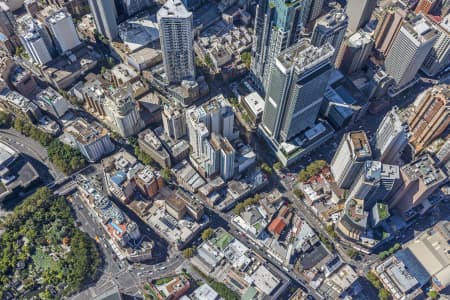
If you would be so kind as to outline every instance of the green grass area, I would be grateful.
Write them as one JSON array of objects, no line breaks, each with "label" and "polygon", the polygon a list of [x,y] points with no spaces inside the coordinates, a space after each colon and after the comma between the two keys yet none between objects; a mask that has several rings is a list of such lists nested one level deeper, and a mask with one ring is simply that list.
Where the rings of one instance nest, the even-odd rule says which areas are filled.
[{"label": "green grass area", "polygon": [[163,278],[156,280],[155,285],[160,286],[168,283],[173,280],[173,277],[166,277],[168,278]]},{"label": "green grass area", "polygon": [[381,203],[377,203],[377,208],[380,219],[383,220],[389,217],[390,215],[388,210],[388,206],[385,204]]},{"label": "green grass area", "polygon": [[57,266],[57,264],[50,255],[46,253],[40,248],[39,248],[35,250],[37,251],[36,252],[32,257],[33,262],[38,269],[41,270],[45,271],[49,269],[55,269]]},{"label": "green grass area", "polygon": [[224,233],[219,239],[218,238],[215,244],[218,248],[223,249],[225,249],[233,240],[234,239],[233,236],[228,233]]}]

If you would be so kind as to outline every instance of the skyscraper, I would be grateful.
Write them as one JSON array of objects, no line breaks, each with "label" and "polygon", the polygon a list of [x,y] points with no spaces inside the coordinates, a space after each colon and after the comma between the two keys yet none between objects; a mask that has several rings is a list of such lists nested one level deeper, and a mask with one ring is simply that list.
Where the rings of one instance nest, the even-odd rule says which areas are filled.
[{"label": "skyscraper", "polygon": [[361,28],[365,26],[370,19],[373,12],[377,5],[377,0],[348,0],[347,3],[346,11],[349,19],[349,23],[348,28],[351,32],[356,32]]},{"label": "skyscraper", "polygon": [[117,16],[117,12],[114,0],[89,0],[90,7],[96,26],[98,32],[110,40],[115,40],[118,36]]},{"label": "skyscraper", "polygon": [[252,62],[251,69],[261,92],[266,92],[269,80],[270,72],[276,59],[280,52],[294,44],[299,40],[301,29],[307,22],[313,0],[259,0],[256,10],[255,25],[252,52]]},{"label": "skyscraper", "polygon": [[187,131],[186,122],[186,116],[184,110],[180,107],[165,105],[162,114],[163,125],[165,133],[171,138],[176,141],[185,135]]},{"label": "skyscraper", "polygon": [[131,16],[143,10],[149,6],[149,0],[123,0],[123,5],[127,16]]},{"label": "skyscraper", "polygon": [[324,4],[325,0],[313,0],[311,5],[310,14],[309,12],[308,22],[312,22],[313,21],[318,17],[319,17],[322,11]]},{"label": "skyscraper", "polygon": [[397,88],[402,88],[411,82],[415,77],[418,71],[432,47],[437,37],[437,32],[432,25],[422,14],[403,24],[400,29],[385,60],[385,67],[386,71],[393,79]]},{"label": "skyscraper", "polygon": [[222,97],[217,97],[201,106],[189,108],[186,113],[186,117],[190,144],[192,148],[190,160],[200,173],[207,177],[220,172],[222,178],[226,180],[230,178],[234,175],[234,168],[235,152],[229,141],[232,137],[232,129],[234,122],[234,115],[228,102]]},{"label": "skyscraper", "polygon": [[71,16],[66,9],[60,9],[52,14],[45,19],[50,29],[55,42],[57,48],[60,53],[63,53],[81,44]]},{"label": "skyscraper", "polygon": [[364,131],[353,131],[345,134],[340,143],[331,163],[331,171],[338,186],[344,189],[349,189],[356,178],[364,166],[365,161],[372,159],[372,151],[367,137]]},{"label": "skyscraper", "polygon": [[437,5],[438,1],[439,0],[420,0],[416,7],[415,12],[416,14],[421,13],[422,13],[425,15],[429,14],[432,9]]},{"label": "skyscraper", "polygon": [[374,37],[375,41],[375,48],[382,57],[386,57],[389,51],[396,36],[400,29],[404,19],[406,15],[406,11],[399,9],[401,8],[390,7],[385,10],[382,14],[375,31]]},{"label": "skyscraper", "polygon": [[417,153],[426,147],[446,129],[450,123],[450,85],[440,85],[429,89],[415,107],[413,113],[408,121],[411,134],[410,143],[414,146]]},{"label": "skyscraper", "polygon": [[402,120],[398,107],[395,107],[385,115],[378,128],[375,135],[375,150],[374,148],[375,156],[382,162],[388,164],[396,164],[403,151],[408,144],[409,135],[407,122]]},{"label": "skyscraper", "polygon": [[438,32],[438,36],[432,48],[425,59],[421,69],[425,73],[430,76],[435,76],[446,68],[450,65],[450,15],[447,15],[441,22],[440,24],[436,24],[435,28],[436,28]]},{"label": "skyscraper", "polygon": [[334,10],[323,16],[317,20],[314,28],[311,40],[312,45],[319,47],[326,43],[328,43],[336,50],[332,59],[332,63],[334,64],[340,49],[345,36],[346,31],[348,24],[348,18],[343,10]]},{"label": "skyscraper", "polygon": [[14,26],[15,20],[13,15],[8,5],[4,2],[0,2],[0,31],[5,35],[8,37],[14,35]]},{"label": "skyscraper", "polygon": [[132,95],[131,87],[123,87],[115,90],[109,95],[107,97],[104,106],[105,111],[108,118],[106,120],[121,136],[125,138],[138,133],[142,129],[143,125],[136,103]]},{"label": "skyscraper", "polygon": [[364,209],[369,210],[378,202],[384,202],[390,194],[390,193],[394,191],[400,181],[399,166],[383,164],[379,161],[373,161],[369,160],[364,163],[362,171],[358,177],[354,179],[354,183],[351,188],[348,199],[360,199],[364,201]]},{"label": "skyscraper", "polygon": [[160,39],[164,65],[168,82],[178,83],[184,80],[195,80],[195,70],[193,44],[194,40],[193,23],[193,17],[192,13],[188,11],[180,0],[168,0],[160,9],[157,14],[157,18],[159,26]]},{"label": "skyscraper", "polygon": [[19,27],[20,27],[19,32],[20,32],[19,37],[26,51],[32,60],[36,63],[42,65],[52,60],[53,45],[52,45],[50,37],[47,31],[43,25],[36,20],[36,21],[29,17],[25,17]]},{"label": "skyscraper", "polygon": [[360,30],[352,35],[345,41],[338,58],[337,59],[336,64],[340,69],[342,71],[347,74],[351,74],[360,70],[364,66],[367,61],[372,50],[373,42],[370,34],[364,31]]},{"label": "skyscraper", "polygon": [[433,192],[448,180],[448,176],[439,168],[435,166],[436,163],[430,155],[425,154],[406,166],[401,167],[400,172],[401,180],[402,184],[391,198],[389,205],[392,209],[394,206],[397,212],[403,219],[408,220],[418,214],[422,214],[432,206],[430,202],[426,205],[419,205],[424,203]]},{"label": "skyscraper", "polygon": [[275,62],[270,78],[270,83],[266,94],[265,107],[262,119],[261,127],[264,133],[272,139],[279,143],[286,142],[314,124],[317,118],[331,71],[332,71],[331,60],[334,54],[334,48],[327,43],[321,47],[312,46],[308,39],[302,39],[299,43],[285,50],[279,54]]}]

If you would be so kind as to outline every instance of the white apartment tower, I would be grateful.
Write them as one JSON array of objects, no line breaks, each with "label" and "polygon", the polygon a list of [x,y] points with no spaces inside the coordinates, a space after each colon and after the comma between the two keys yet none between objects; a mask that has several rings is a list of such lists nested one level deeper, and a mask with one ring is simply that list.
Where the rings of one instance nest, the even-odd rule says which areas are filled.
[{"label": "white apartment tower", "polygon": [[340,143],[331,163],[331,171],[338,186],[343,189],[349,189],[357,176],[358,176],[364,165],[364,162],[372,158],[372,153],[368,139],[364,131],[354,131],[345,134]]},{"label": "white apartment tower", "polygon": [[423,16],[423,15],[419,15],[410,21],[403,24],[398,33],[389,52],[386,57],[385,64],[386,71],[393,79],[397,88],[405,87],[408,84],[414,79],[418,71],[432,47],[437,37],[437,32],[429,21]]},{"label": "white apartment tower", "polygon": [[52,47],[50,38],[44,26],[39,22],[34,20],[30,18],[25,19],[21,26],[20,39],[26,51],[30,57],[34,62],[38,64],[43,65],[52,60]]},{"label": "white apartment tower", "polygon": [[376,132],[375,139],[375,147],[374,151],[377,158],[384,163],[391,164],[397,163],[398,159],[408,143],[409,135],[407,122],[402,120],[400,116],[398,107],[395,107],[387,113],[381,122]]},{"label": "white apartment tower", "polygon": [[429,76],[435,76],[446,68],[450,65],[450,13],[442,20],[440,24],[435,26],[438,32],[438,36],[433,46],[429,52],[423,64],[421,70]]},{"label": "white apartment tower", "polygon": [[176,141],[182,137],[186,135],[187,131],[186,120],[186,115],[183,109],[177,106],[165,105],[162,114],[162,119],[163,123],[164,131],[169,137]]},{"label": "white apartment tower", "polygon": [[195,70],[193,44],[194,40],[193,23],[193,14],[187,10],[181,0],[168,0],[160,9],[157,14],[157,20],[159,25],[160,39],[164,65],[168,82],[173,83],[179,83],[184,80],[195,80]]},{"label": "white apartment tower", "polygon": [[64,8],[57,11],[46,18],[46,21],[56,42],[57,48],[60,53],[63,53],[67,51],[72,49],[81,44],[71,16],[65,8]]},{"label": "white apartment tower", "polygon": [[107,119],[112,126],[121,136],[125,138],[138,133],[143,127],[142,121],[135,101],[132,95],[131,89],[127,87],[117,89],[110,94],[106,99],[104,106]]}]

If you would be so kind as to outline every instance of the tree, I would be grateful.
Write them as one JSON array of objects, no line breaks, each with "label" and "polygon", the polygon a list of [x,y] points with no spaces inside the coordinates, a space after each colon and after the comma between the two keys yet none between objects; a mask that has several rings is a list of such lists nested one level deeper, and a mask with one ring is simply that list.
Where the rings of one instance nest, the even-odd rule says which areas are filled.
[{"label": "tree", "polygon": [[10,127],[11,123],[11,120],[9,114],[5,112],[1,111],[0,112],[0,127]]},{"label": "tree", "polygon": [[389,300],[390,298],[390,294],[386,289],[383,288],[379,289],[379,291],[378,296],[380,300]]},{"label": "tree", "polygon": [[248,70],[249,68],[250,70],[251,64],[251,55],[250,51],[246,51],[241,54],[241,59],[244,64]]},{"label": "tree", "polygon": [[170,169],[166,168],[165,168],[161,171],[161,175],[164,180],[169,181],[171,178],[171,174]]},{"label": "tree", "polygon": [[355,258],[358,256],[358,252],[353,249],[349,249],[347,252],[347,254],[350,258],[354,259]]},{"label": "tree", "polygon": [[272,169],[268,164],[264,162],[263,164],[262,162],[261,168],[267,175],[271,175],[272,173]]},{"label": "tree", "polygon": [[303,194],[302,190],[298,189],[294,189],[293,192],[296,197],[301,198],[304,196],[304,192]]},{"label": "tree", "polygon": [[281,162],[277,162],[273,165],[273,169],[274,169],[278,171],[282,169],[283,165],[282,166]]},{"label": "tree", "polygon": [[192,247],[188,248],[187,248],[183,250],[183,254],[185,258],[190,258],[194,256],[196,252],[196,249]]},{"label": "tree", "polygon": [[438,299],[439,295],[438,292],[434,291],[435,290],[430,290],[427,294],[429,298],[434,299]]},{"label": "tree", "polygon": [[204,230],[201,235],[202,240],[205,241],[209,240],[209,239],[213,234],[214,232],[212,228],[208,228]]}]

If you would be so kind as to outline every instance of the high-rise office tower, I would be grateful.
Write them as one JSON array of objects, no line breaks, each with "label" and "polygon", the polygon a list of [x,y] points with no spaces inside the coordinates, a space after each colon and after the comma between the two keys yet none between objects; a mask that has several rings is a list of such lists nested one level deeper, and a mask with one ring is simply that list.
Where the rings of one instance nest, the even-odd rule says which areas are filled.
[{"label": "high-rise office tower", "polygon": [[186,120],[186,116],[185,112],[181,107],[175,106],[165,105],[162,114],[163,126],[165,132],[168,136],[176,141],[182,137],[187,134]]},{"label": "high-rise office tower", "polygon": [[364,164],[362,171],[357,178],[354,178],[354,183],[351,188],[348,199],[360,199],[364,201],[364,209],[369,210],[378,202],[384,202],[387,198],[395,189],[399,183],[400,177],[399,167],[395,165],[391,165],[383,164],[379,161],[368,160]]},{"label": "high-rise office tower", "polygon": [[430,76],[435,76],[446,68],[450,65],[450,15],[447,15],[441,22],[440,24],[435,26],[438,32],[438,36],[433,46],[427,56],[421,68],[423,72]]},{"label": "high-rise office tower", "polygon": [[422,214],[432,206],[431,202],[426,205],[419,205],[424,203],[434,191],[439,188],[442,184],[448,180],[447,176],[440,168],[436,167],[436,163],[430,155],[425,154],[405,166],[401,167],[400,172],[401,180],[402,184],[391,198],[389,205],[391,208],[395,207],[396,211],[403,219],[408,220],[418,214]]},{"label": "high-rise office tower", "polygon": [[106,98],[104,106],[105,111],[111,126],[123,137],[125,138],[138,133],[143,128],[143,122],[139,114],[138,108],[132,94],[131,87],[123,87],[115,90],[109,95]]},{"label": "high-rise office tower", "polygon": [[302,27],[307,23],[310,10],[312,4],[312,0],[259,0],[256,10],[255,27],[253,40],[251,69],[260,90],[264,94],[268,86],[270,73],[276,59],[280,52],[294,44],[299,40]]},{"label": "high-rise office tower", "polygon": [[429,14],[432,9],[438,4],[438,0],[420,0],[416,7],[415,12],[417,14],[422,13],[425,15]]},{"label": "high-rise office tower", "polygon": [[234,114],[230,115],[232,111],[231,107],[227,101],[222,97],[215,98],[201,106],[189,108],[186,113],[189,141],[192,148],[190,159],[193,164],[204,176],[208,177],[219,172],[225,180],[231,178],[234,174],[234,166],[235,152],[228,140],[233,137],[231,134],[234,121]]},{"label": "high-rise office tower", "polygon": [[397,88],[402,88],[411,82],[415,77],[418,71],[432,47],[437,37],[437,32],[429,21],[422,15],[418,15],[418,16],[402,25],[385,60],[385,67],[386,71],[393,79]]},{"label": "high-rise office tower", "polygon": [[347,74],[351,74],[360,70],[364,66],[367,61],[372,50],[373,44],[372,35],[364,31],[358,31],[352,35],[345,41],[338,58],[337,59],[336,64],[340,70]]},{"label": "high-rise office tower", "polygon": [[313,46],[319,47],[325,44],[325,43],[329,43],[335,49],[335,53],[332,59],[332,63],[334,64],[340,49],[345,36],[346,31],[348,24],[348,18],[344,11],[345,10],[334,10],[329,13],[323,16],[316,21],[312,35],[311,42]]},{"label": "high-rise office tower", "polygon": [[178,83],[184,80],[195,80],[195,70],[193,44],[194,40],[193,23],[193,14],[187,10],[181,0],[168,0],[160,9],[157,14],[157,18],[159,26],[160,39],[164,65],[168,82]]},{"label": "high-rise office tower", "polygon": [[308,39],[302,39],[299,43],[285,50],[279,54],[275,62],[270,78],[270,83],[267,90],[264,111],[262,119],[261,128],[266,136],[278,143],[286,142],[308,128],[315,124],[320,108],[331,71],[332,71],[331,60],[334,54],[334,50],[332,46],[327,43],[321,47],[316,47],[312,45]]},{"label": "high-rise office tower", "polygon": [[370,19],[373,12],[377,5],[377,0],[347,0],[346,12],[349,19],[349,23],[348,28],[351,32],[355,32],[366,25]]},{"label": "high-rise office tower", "polygon": [[391,7],[385,10],[381,15],[381,19],[378,20],[378,24],[375,31],[374,38],[375,42],[374,47],[382,57],[386,57],[391,47],[396,36],[400,29],[404,19],[406,15],[406,11],[399,8]]},{"label": "high-rise office tower", "polygon": [[96,26],[98,32],[110,40],[116,40],[118,36],[117,16],[117,12],[114,0],[89,0],[90,7]]},{"label": "high-rise office tower", "polygon": [[309,12],[308,22],[312,22],[313,21],[320,16],[321,13],[324,5],[325,0],[313,0],[311,5],[310,14]]},{"label": "high-rise office tower", "polygon": [[4,34],[5,36],[9,37],[13,35],[14,35],[14,25],[15,21],[14,16],[11,11],[7,4],[4,2],[0,2],[0,32]]},{"label": "high-rise office tower", "polygon": [[123,4],[125,12],[127,16],[131,16],[147,8],[150,4],[150,0],[123,0]]},{"label": "high-rise office tower", "polygon": [[231,179],[234,175],[235,169],[235,151],[233,147],[230,143],[228,139],[222,136],[212,133],[210,142],[214,149],[217,149],[217,156],[219,164],[219,168],[221,177],[225,180]]},{"label": "high-rise office tower", "polygon": [[417,152],[421,151],[426,147],[446,129],[450,123],[450,85],[440,85],[429,89],[416,105],[413,112],[408,121],[411,135],[410,142],[414,147]]},{"label": "high-rise office tower", "polygon": [[42,65],[52,60],[53,46],[49,35],[45,27],[39,22],[34,20],[30,17],[25,16],[22,20],[19,30],[19,37],[26,51],[32,60],[36,63]]},{"label": "high-rise office tower", "polygon": [[402,120],[398,107],[395,107],[385,115],[378,128],[375,135],[375,157],[385,164],[397,164],[402,152],[408,144],[409,134],[407,122]]},{"label": "high-rise office tower", "polygon": [[345,134],[340,143],[331,163],[331,171],[338,186],[344,189],[349,189],[356,178],[363,168],[365,161],[372,159],[372,153],[369,141],[364,131],[353,131]]},{"label": "high-rise office tower", "polygon": [[61,9],[48,16],[46,19],[46,21],[50,29],[55,42],[57,48],[60,53],[63,53],[67,51],[72,49],[81,44],[71,16],[66,9]]}]

